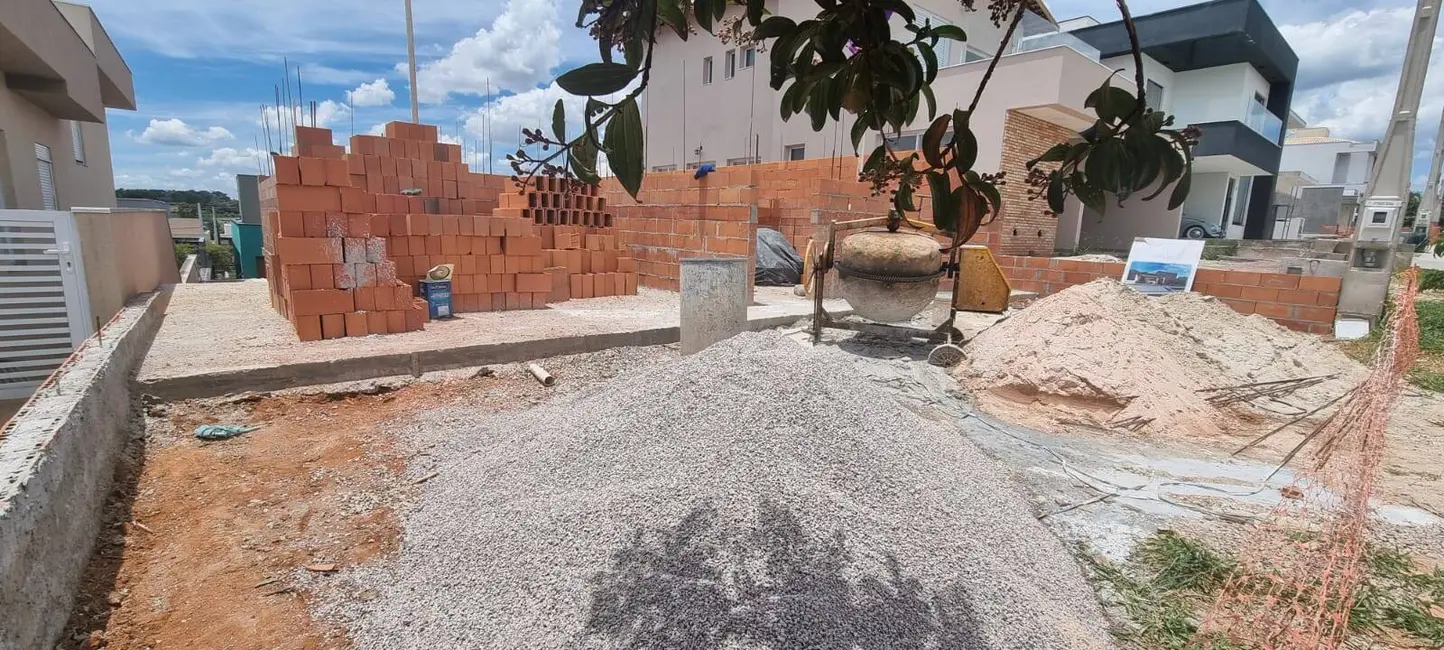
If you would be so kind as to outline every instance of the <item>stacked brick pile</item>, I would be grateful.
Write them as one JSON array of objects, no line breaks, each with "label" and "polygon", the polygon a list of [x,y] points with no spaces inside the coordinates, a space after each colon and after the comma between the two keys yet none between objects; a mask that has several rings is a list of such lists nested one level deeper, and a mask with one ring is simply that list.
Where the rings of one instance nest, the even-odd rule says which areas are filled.
[{"label": "stacked brick pile", "polygon": [[549,277],[552,301],[571,299],[637,294],[638,277],[636,260],[622,253],[620,240],[605,198],[599,195],[598,186],[586,186],[568,191],[561,179],[538,177],[523,193],[509,192],[500,195],[501,206],[493,212],[494,218],[513,218],[523,220],[536,228],[541,243],[542,265]]},{"label": "stacked brick pile", "polygon": [[[545,179],[538,189],[519,195],[507,189],[506,177],[472,173],[462,161],[460,146],[439,142],[435,126],[394,122],[386,125],[386,136],[353,135],[350,150],[334,145],[329,129],[297,127],[295,156],[274,156],[275,174],[262,183],[264,245],[273,306],[292,322],[302,340],[420,330],[426,319],[425,302],[415,296],[419,280],[435,265],[452,264],[452,309],[457,313],[536,308],[571,297],[636,293],[635,263],[620,255],[610,214],[595,188],[563,193],[553,179]],[[497,209],[498,197],[507,197],[508,209]]]},{"label": "stacked brick pile", "polygon": [[373,221],[381,215],[278,211],[266,213],[263,218],[264,241],[273,306],[291,321],[302,341],[421,330],[427,314],[425,302],[413,297],[412,287],[397,279],[396,264],[387,258],[385,238],[373,236]]}]

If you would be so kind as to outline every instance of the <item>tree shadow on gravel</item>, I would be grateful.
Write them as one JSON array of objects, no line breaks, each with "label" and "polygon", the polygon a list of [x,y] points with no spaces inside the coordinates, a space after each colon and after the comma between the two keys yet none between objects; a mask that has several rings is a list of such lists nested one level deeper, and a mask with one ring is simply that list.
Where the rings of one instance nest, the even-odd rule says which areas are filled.
[{"label": "tree shadow on gravel", "polygon": [[880,575],[858,575],[842,531],[810,537],[792,512],[770,499],[759,503],[757,520],[750,529],[724,530],[714,507],[697,507],[671,528],[635,530],[631,540],[614,553],[612,567],[595,575],[586,635],[612,648],[659,650],[718,649],[734,644],[780,649],[851,650],[855,648],[886,650],[979,650],[988,648],[979,633],[975,611],[960,586],[932,595],[890,554]]}]

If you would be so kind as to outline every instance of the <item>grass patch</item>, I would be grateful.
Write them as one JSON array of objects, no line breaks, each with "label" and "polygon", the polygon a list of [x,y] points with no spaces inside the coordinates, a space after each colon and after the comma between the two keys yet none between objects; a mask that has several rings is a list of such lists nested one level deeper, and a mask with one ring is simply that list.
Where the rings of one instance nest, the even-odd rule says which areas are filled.
[{"label": "grass patch", "polygon": [[[1421,355],[1408,377],[1408,381],[1416,387],[1437,392],[1444,392],[1444,300],[1417,300],[1416,311],[1419,318]],[[1382,327],[1371,328],[1370,335],[1360,340],[1339,342],[1338,347],[1346,355],[1362,363],[1369,363],[1382,339]],[[1393,301],[1390,297],[1385,304],[1383,322],[1393,310]]]},{"label": "grass patch", "polygon": [[1444,290],[1444,270],[1432,269],[1420,269],[1419,274],[1419,287],[1420,291],[1435,291]]},{"label": "grass patch", "polygon": [[[1122,646],[1139,650],[1243,650],[1238,646],[1216,638],[1201,646],[1189,644],[1207,610],[1235,570],[1235,560],[1201,542],[1164,529],[1140,543],[1127,563],[1116,563],[1084,553],[1084,557],[1096,580],[1103,586],[1105,599],[1121,607],[1127,620],[1113,629]],[[1408,637],[1413,644],[1437,648],[1444,647],[1444,568],[1428,572],[1418,571],[1412,557],[1396,550],[1376,547],[1367,553],[1367,576],[1350,614],[1350,630],[1357,640]]]},{"label": "grass patch", "polygon": [[1226,257],[1235,255],[1239,247],[1239,241],[1228,239],[1210,239],[1205,241],[1204,249],[1202,253],[1202,259],[1207,260],[1216,260]]}]

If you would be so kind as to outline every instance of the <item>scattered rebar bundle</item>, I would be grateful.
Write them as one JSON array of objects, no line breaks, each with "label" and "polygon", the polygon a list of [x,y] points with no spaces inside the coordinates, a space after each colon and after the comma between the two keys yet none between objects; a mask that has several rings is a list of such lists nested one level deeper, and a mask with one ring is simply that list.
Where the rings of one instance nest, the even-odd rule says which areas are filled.
[{"label": "scattered rebar bundle", "polygon": [[1223,406],[1265,398],[1276,400],[1294,393],[1299,390],[1320,384],[1338,377],[1338,373],[1326,375],[1264,382],[1200,389],[1196,392],[1212,394],[1205,400],[1216,406]]}]

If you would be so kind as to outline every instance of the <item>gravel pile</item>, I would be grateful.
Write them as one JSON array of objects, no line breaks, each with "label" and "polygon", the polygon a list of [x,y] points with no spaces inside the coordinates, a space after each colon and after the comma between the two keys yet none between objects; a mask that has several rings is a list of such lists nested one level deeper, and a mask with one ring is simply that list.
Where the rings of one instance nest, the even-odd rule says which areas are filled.
[{"label": "gravel pile", "polygon": [[446,416],[455,425],[430,453],[453,460],[428,481],[406,520],[402,552],[391,564],[355,571],[351,595],[322,606],[320,614],[346,621],[357,648],[624,648],[667,649],[820,648],[1082,649],[1111,647],[1097,602],[1068,551],[1032,514],[1005,474],[957,431],[920,419],[858,374],[834,349],[809,349],[768,333],[744,334],[691,357],[631,374],[521,413],[476,420]]}]

